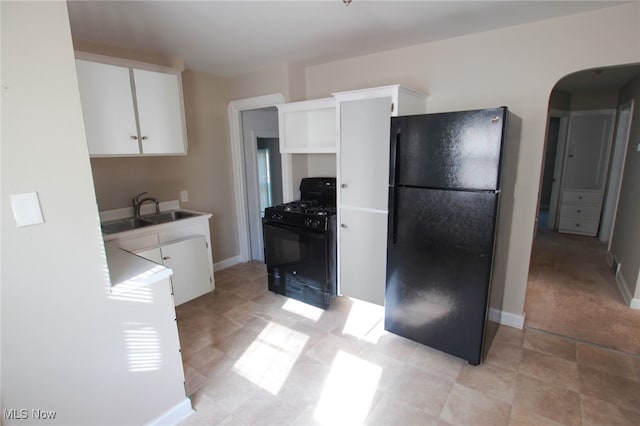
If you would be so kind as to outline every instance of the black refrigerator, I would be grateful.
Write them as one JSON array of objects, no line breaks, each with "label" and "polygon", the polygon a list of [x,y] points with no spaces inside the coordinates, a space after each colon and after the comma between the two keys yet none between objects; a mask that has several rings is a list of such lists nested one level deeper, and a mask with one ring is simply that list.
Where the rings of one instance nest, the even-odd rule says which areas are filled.
[{"label": "black refrigerator", "polygon": [[385,330],[464,359],[473,365],[481,364],[488,316],[500,189],[501,164],[508,112],[506,107],[491,109],[396,117],[391,122],[387,267],[385,298]]}]

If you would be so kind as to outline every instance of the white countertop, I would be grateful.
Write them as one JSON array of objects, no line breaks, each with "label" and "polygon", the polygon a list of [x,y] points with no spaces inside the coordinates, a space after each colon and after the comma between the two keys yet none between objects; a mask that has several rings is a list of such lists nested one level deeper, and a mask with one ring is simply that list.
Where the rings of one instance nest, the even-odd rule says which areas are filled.
[{"label": "white countertop", "polygon": [[107,261],[111,278],[112,292],[127,292],[141,285],[148,285],[170,277],[173,272],[171,269],[148,260],[126,251],[119,248],[113,244],[106,243],[105,246]]}]

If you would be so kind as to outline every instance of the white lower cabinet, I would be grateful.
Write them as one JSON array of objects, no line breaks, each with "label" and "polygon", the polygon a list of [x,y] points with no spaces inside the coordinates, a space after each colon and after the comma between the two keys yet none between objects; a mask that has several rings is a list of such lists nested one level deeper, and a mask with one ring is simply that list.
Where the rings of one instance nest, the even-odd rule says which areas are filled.
[{"label": "white lower cabinet", "polygon": [[386,271],[387,213],[365,211],[340,208],[341,218],[340,247],[341,254],[340,279],[342,286],[342,295],[363,300],[380,305],[384,305]]},{"label": "white lower cabinet", "polygon": [[175,307],[212,291],[213,287],[213,279],[209,271],[209,262],[207,244],[204,236],[198,236],[173,242],[154,248],[133,252],[137,255],[172,269],[173,273],[171,279]]},{"label": "white lower cabinet", "polygon": [[212,291],[215,286],[210,238],[210,230],[208,222],[210,215],[204,214],[197,218],[176,221],[170,224],[142,228],[132,232],[107,235],[104,241],[115,241],[116,246],[159,264],[169,267],[173,272],[171,279],[175,307],[176,306],[203,295]]},{"label": "white lower cabinet", "polygon": [[204,237],[200,236],[179,241],[169,244],[160,247],[162,258],[162,264],[173,270],[172,281],[174,298],[174,302],[176,306],[198,297],[211,291],[212,289],[212,279],[209,274],[207,249]]},{"label": "white lower cabinet", "polygon": [[563,191],[561,200],[560,211],[560,218],[558,224],[558,231],[562,233],[568,233],[591,236],[596,236],[598,232],[602,205],[602,196],[600,191]]}]

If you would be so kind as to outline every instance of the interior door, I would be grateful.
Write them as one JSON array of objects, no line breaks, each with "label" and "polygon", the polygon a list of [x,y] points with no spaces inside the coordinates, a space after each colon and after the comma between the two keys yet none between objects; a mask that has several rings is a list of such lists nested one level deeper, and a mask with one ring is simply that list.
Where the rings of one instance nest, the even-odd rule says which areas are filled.
[{"label": "interior door", "polygon": [[589,190],[602,191],[607,177],[607,173],[613,116],[612,111],[580,111],[572,114],[570,119],[567,152],[564,169],[563,184],[563,190]]}]

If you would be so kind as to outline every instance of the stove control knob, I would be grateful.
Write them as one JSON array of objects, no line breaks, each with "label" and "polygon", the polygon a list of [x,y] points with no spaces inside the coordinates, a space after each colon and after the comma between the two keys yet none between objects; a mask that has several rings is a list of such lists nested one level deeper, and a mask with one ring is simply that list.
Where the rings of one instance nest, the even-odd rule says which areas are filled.
[{"label": "stove control knob", "polygon": [[313,226],[312,221],[312,219],[309,219],[309,218],[305,220],[304,225],[306,227],[311,227]]},{"label": "stove control knob", "polygon": [[313,221],[312,227],[316,229],[320,227],[320,220],[316,220],[318,219],[314,220]]}]

